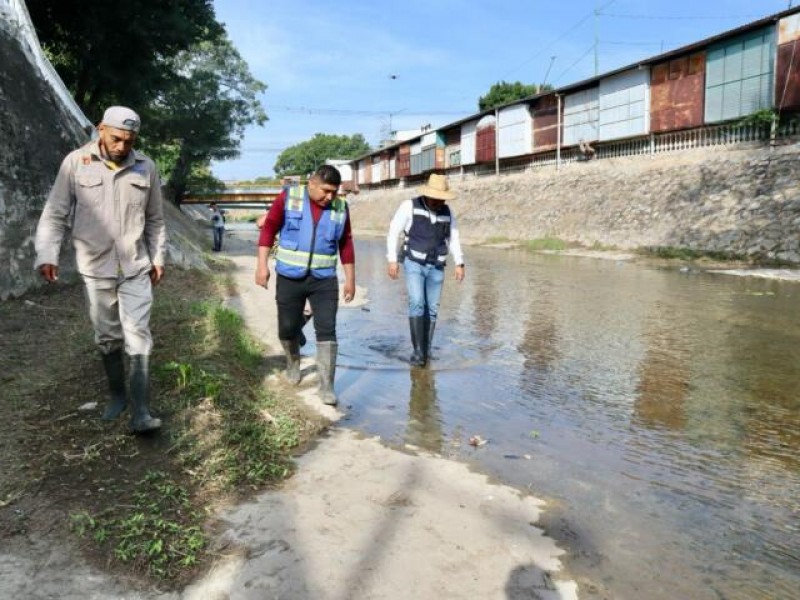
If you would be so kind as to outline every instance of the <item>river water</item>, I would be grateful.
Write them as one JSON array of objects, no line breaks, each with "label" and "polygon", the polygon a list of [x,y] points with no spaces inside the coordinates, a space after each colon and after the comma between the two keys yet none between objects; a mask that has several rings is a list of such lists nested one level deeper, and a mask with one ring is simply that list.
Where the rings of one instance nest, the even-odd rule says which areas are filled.
[{"label": "river water", "polygon": [[[800,598],[800,316],[800,284],[596,259],[540,255],[518,250],[469,248],[466,281],[446,280],[431,369],[411,369],[404,281],[388,280],[381,240],[367,240],[357,243],[357,283],[368,288],[369,301],[364,307],[339,310],[340,359],[335,387],[348,414],[342,425],[383,437],[387,444],[421,449],[468,462],[492,477],[548,500],[544,526],[567,552],[567,573],[580,582],[582,598],[736,600]],[[474,435],[487,443],[470,445]]]}]

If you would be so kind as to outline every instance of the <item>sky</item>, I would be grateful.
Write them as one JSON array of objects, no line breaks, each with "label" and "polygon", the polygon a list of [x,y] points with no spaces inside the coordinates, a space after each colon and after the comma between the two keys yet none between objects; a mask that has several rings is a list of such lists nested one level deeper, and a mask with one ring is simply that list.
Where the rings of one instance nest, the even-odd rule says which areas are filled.
[{"label": "sky", "polygon": [[462,0],[405,0],[401,2],[378,0],[269,0],[214,0],[216,15],[254,76],[268,86],[261,99],[269,119],[264,126],[247,128],[238,159],[212,163],[213,174],[224,181],[271,177],[277,157],[284,149],[312,138],[317,133],[344,135],[362,134],[373,148],[392,131],[413,130],[429,124],[435,129],[478,112],[478,100],[496,82],[548,83],[557,88],[607,72],[726,31],[800,4],[789,0],[499,0],[470,3]]}]

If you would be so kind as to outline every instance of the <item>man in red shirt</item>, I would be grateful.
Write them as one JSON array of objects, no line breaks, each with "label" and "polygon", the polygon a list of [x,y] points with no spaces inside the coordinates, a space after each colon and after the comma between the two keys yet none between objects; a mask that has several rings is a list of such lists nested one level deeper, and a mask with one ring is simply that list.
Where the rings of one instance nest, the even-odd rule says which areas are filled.
[{"label": "man in red shirt", "polygon": [[274,268],[277,272],[276,297],[278,312],[278,335],[287,358],[286,378],[296,385],[300,380],[299,338],[304,322],[303,310],[307,300],[313,312],[317,349],[317,363],[320,397],[325,404],[334,405],[338,402],[333,387],[338,346],[336,335],[336,319],[338,308],[339,288],[336,268],[339,257],[344,275],[343,296],[346,303],[352,302],[355,294],[355,258],[349,213],[346,202],[337,195],[342,176],[334,166],[323,165],[311,177],[307,186],[286,187],[274,202],[261,229],[255,278],[256,284],[267,288],[270,278],[268,258],[279,232]]}]

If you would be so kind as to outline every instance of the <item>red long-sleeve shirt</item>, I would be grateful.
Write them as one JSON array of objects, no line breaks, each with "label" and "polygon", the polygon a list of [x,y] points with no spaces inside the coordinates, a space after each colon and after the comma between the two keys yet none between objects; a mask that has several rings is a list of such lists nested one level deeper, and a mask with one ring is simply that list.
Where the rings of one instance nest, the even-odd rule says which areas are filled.
[{"label": "red long-sleeve shirt", "polygon": [[[284,223],[286,193],[284,189],[275,199],[268,213],[264,224],[261,229],[258,245],[271,248],[274,244],[276,235],[280,232]],[[354,264],[355,257],[348,206],[346,210],[346,215],[343,234],[339,241],[339,256],[342,264]],[[320,207],[316,202],[310,201],[311,211],[314,223],[318,223],[323,211],[329,209]]]}]

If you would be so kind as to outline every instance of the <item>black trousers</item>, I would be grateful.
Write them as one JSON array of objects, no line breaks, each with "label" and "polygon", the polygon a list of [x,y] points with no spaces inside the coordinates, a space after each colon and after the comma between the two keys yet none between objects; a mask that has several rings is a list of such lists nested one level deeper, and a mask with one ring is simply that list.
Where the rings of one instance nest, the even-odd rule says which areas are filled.
[{"label": "black trousers", "polygon": [[276,298],[278,313],[278,334],[280,340],[292,340],[298,335],[304,324],[303,311],[306,301],[310,302],[313,313],[314,328],[317,342],[336,341],[336,321],[339,293],[337,277],[317,279],[310,274],[302,279],[291,279],[278,274],[276,286]]}]

